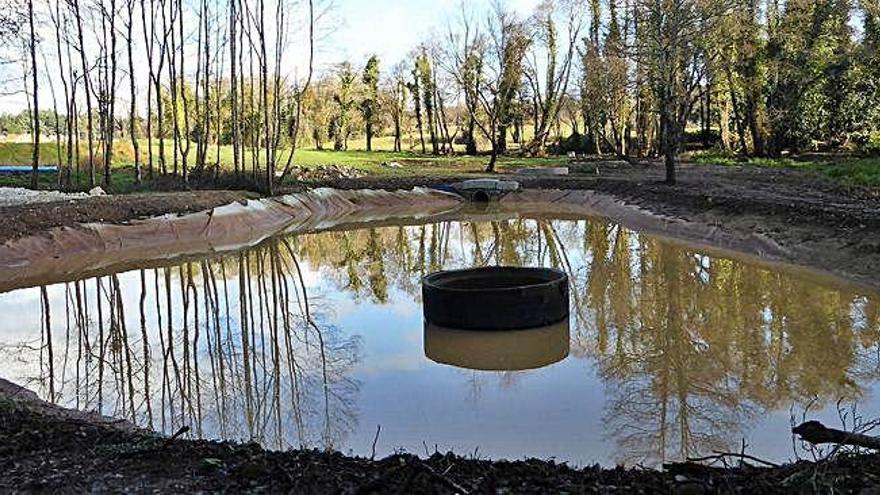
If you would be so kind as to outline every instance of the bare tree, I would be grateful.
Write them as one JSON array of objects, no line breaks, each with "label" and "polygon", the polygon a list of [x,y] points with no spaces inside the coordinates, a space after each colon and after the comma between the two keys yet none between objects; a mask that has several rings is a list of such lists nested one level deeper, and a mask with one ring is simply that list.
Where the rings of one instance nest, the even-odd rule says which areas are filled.
[{"label": "bare tree", "polygon": [[476,81],[474,89],[479,106],[471,111],[476,126],[491,145],[490,160],[486,168],[486,172],[494,172],[498,156],[503,150],[506,128],[512,124],[512,116],[511,107],[522,76],[522,61],[530,42],[523,22],[498,3],[487,21],[487,34],[479,36],[476,53],[483,53],[482,59],[475,65],[484,69],[475,77]]},{"label": "bare tree", "polygon": [[139,145],[137,137],[137,123],[138,119],[136,97],[135,64],[133,54],[133,32],[135,0],[126,0],[126,5],[127,17],[125,23],[129,78],[130,100],[129,115],[129,133],[134,155],[134,166],[135,182],[140,184],[142,177],[141,166],[139,152]]},{"label": "bare tree", "polygon": [[[532,17],[532,38],[540,41],[532,46],[524,74],[534,100],[536,125],[534,137],[527,147],[527,151],[532,154],[544,154],[551,124],[557,120],[561,108],[560,101],[567,93],[576,47],[583,24],[580,4],[566,0],[544,0]],[[559,47],[557,20],[558,15],[565,17],[566,35],[564,47]],[[539,47],[543,48],[545,59],[542,64],[538,62]],[[539,82],[542,69],[544,73],[544,83]]]},{"label": "bare tree", "polygon": [[467,123],[465,124],[464,137],[467,155],[473,155],[477,154],[476,135],[478,110],[480,106],[479,97],[477,93],[483,70],[483,56],[480,50],[484,40],[475,25],[472,16],[463,2],[457,28],[450,25],[446,39],[442,45],[441,55],[438,59],[441,66],[454,80],[460,91],[466,112]]},{"label": "bare tree", "polygon": [[405,67],[403,63],[398,63],[392,69],[390,78],[386,84],[387,87],[386,92],[387,98],[386,107],[389,109],[392,121],[394,137],[394,151],[399,153],[402,149],[402,132],[403,122],[406,117],[407,103],[407,87],[405,79]]},{"label": "bare tree", "polygon": [[95,186],[94,153],[94,135],[92,105],[92,88],[90,82],[90,68],[87,60],[83,26],[82,20],[83,16],[79,0],[67,0],[76,20],[78,44],[76,49],[80,54],[80,58],[86,103],[86,119],[88,146],[88,164],[89,186]]},{"label": "bare tree", "polygon": [[39,165],[40,153],[40,123],[38,89],[38,78],[36,52],[36,37],[34,23],[34,11],[33,0],[28,0],[28,20],[30,32],[29,37],[29,49],[31,61],[32,91],[33,105],[32,109],[33,115],[33,124],[32,128],[33,136],[32,165],[31,188],[36,189],[38,184]]},{"label": "bare tree", "polygon": [[654,94],[660,119],[661,146],[666,172],[666,183],[675,184],[675,166],[677,155],[681,147],[687,121],[700,94],[699,89],[707,70],[707,58],[712,54],[706,49],[708,36],[719,20],[729,12],[733,2],[726,0],[708,2],[697,0],[639,0],[636,13],[639,24],[639,36],[637,42],[640,58],[646,67],[650,86]]}]

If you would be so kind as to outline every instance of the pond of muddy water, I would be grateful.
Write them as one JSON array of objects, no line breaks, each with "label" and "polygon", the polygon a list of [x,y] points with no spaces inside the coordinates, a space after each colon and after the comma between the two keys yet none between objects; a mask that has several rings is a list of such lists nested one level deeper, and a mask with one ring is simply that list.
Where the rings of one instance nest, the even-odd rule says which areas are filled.
[{"label": "pond of muddy water", "polygon": [[[718,450],[739,451],[744,438],[749,454],[781,461],[794,456],[789,427],[792,413],[838,425],[838,405],[849,410],[855,402],[864,418],[880,416],[880,295],[839,281],[751,260],[723,258],[597,220],[495,219],[326,232],[271,239],[246,251],[0,294],[0,375],[62,405],[101,412],[170,434],[187,424],[195,437],[257,441],[272,449],[316,447],[369,456],[378,426],[377,456],[401,450],[423,455],[436,449],[487,458],[553,458],[579,465],[624,463],[650,466]],[[556,267],[568,273],[571,285],[571,318],[567,325],[508,334],[480,334],[424,327],[420,298],[420,278],[431,271],[496,264]]]}]

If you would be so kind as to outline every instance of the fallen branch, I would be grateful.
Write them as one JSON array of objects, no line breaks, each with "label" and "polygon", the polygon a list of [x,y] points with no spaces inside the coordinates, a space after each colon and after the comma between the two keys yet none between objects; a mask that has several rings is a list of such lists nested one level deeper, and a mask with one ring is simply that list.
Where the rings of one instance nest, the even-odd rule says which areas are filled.
[{"label": "fallen branch", "polygon": [[880,450],[880,437],[876,437],[858,433],[844,431],[826,427],[820,421],[809,421],[792,428],[792,433],[799,435],[802,440],[815,445],[822,444],[829,444],[846,445],[866,448],[874,450]]},{"label": "fallen branch", "polygon": [[180,428],[171,436],[167,438],[160,444],[155,444],[147,447],[136,449],[118,454],[121,457],[132,457],[144,454],[152,453],[166,449],[172,446],[174,442],[186,433],[190,431],[190,426],[185,425]]},{"label": "fallen branch", "polygon": [[461,495],[466,495],[470,492],[465,488],[447,477],[443,474],[437,472],[430,466],[419,461],[419,466],[424,469],[427,473],[439,482],[444,484],[455,492]]},{"label": "fallen branch", "polygon": [[180,428],[170,437],[166,439],[161,448],[166,448],[170,446],[176,440],[189,431],[190,427],[187,425],[185,425]]},{"label": "fallen branch", "polygon": [[755,462],[774,468],[780,467],[780,465],[754,456],[742,453],[726,452],[715,451],[713,455],[709,456],[692,458],[692,457],[687,458],[687,462],[699,462],[725,460],[728,457],[732,457]]}]

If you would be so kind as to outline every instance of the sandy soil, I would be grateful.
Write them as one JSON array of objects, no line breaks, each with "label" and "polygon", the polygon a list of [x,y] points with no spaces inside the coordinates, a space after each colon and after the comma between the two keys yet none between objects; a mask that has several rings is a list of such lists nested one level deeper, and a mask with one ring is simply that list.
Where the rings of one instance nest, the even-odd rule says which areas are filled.
[{"label": "sandy soil", "polygon": [[13,206],[26,204],[51,202],[60,201],[69,201],[83,199],[90,196],[85,193],[65,193],[58,191],[38,191],[17,187],[0,187],[0,206]]}]

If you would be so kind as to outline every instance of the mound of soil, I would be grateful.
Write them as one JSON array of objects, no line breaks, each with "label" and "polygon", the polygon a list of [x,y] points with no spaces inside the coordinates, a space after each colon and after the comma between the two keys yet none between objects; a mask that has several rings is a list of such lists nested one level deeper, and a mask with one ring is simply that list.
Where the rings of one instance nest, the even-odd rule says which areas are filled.
[{"label": "mound of soil", "polygon": [[544,460],[490,461],[439,453],[424,458],[404,453],[377,460],[344,456],[340,453],[309,450],[270,452],[257,445],[164,438],[124,423],[55,407],[32,399],[11,399],[0,390],[0,492],[71,492],[192,493],[196,492],[391,493],[676,493],[787,493],[856,492],[869,488],[880,480],[880,456],[840,456],[832,461],[806,462],[778,467],[758,467],[732,459],[734,467],[722,468],[690,463],[667,465],[665,471],[621,468],[603,469],[597,466],[578,469]]},{"label": "mound of soil", "polygon": [[256,196],[251,193],[232,191],[191,191],[187,192],[146,193],[89,197],[81,199],[0,207],[0,216],[2,220],[0,231],[0,245],[9,240],[46,231],[54,227],[73,226],[82,223],[96,222],[121,224],[135,219],[161,215],[169,213],[182,214],[200,211]]}]

